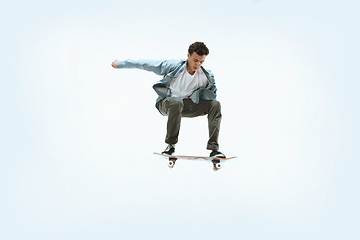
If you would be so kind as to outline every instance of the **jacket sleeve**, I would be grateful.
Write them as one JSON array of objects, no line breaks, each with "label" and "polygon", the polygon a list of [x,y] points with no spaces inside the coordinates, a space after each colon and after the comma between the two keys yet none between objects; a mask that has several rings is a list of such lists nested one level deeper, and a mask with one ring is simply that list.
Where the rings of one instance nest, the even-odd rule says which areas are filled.
[{"label": "jacket sleeve", "polygon": [[148,59],[132,60],[128,59],[123,61],[118,61],[117,66],[117,68],[127,68],[131,69],[133,68],[140,69],[153,72],[158,75],[165,75],[172,71],[176,66],[179,62],[178,60],[146,60]]}]

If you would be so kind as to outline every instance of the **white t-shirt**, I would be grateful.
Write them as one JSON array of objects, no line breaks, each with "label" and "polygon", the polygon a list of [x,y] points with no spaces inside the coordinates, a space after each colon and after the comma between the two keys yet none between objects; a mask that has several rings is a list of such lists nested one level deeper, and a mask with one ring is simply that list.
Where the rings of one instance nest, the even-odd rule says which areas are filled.
[{"label": "white t-shirt", "polygon": [[197,89],[201,87],[206,87],[206,86],[208,82],[207,78],[205,74],[201,68],[195,71],[194,75],[190,75],[185,66],[185,69],[175,77],[171,80],[169,88],[170,88],[171,92],[171,97],[179,97],[183,99],[188,97]]}]

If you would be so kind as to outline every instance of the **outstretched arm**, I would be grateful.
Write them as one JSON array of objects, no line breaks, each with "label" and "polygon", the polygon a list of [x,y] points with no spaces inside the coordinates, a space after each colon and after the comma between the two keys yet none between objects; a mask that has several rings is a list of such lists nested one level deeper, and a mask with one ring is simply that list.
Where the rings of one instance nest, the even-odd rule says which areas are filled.
[{"label": "outstretched arm", "polygon": [[112,67],[117,68],[135,68],[153,72],[158,75],[165,75],[174,70],[174,68],[178,65],[180,61],[178,60],[164,60],[166,61],[158,60],[148,60],[144,59],[138,60],[132,60],[128,59],[124,61],[120,61],[116,60],[111,63]]}]

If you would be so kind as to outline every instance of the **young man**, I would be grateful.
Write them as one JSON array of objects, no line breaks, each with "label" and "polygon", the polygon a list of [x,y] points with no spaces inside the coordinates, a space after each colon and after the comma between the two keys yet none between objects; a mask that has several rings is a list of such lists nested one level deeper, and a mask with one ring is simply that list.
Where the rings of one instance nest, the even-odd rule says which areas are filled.
[{"label": "young man", "polygon": [[225,155],[219,151],[218,137],[219,133],[221,118],[221,108],[220,104],[216,99],[216,92],[217,90],[214,77],[209,70],[204,69],[202,65],[210,51],[203,42],[195,42],[189,46],[187,60],[167,60],[163,61],[147,60],[130,60],[120,61],[116,60],[112,63],[112,67],[117,68],[136,68],[154,72],[156,74],[164,76],[162,80],[158,81],[153,87],[158,95],[156,103],[156,107],[162,115],[168,116],[167,127],[167,133],[165,141],[168,145],[162,154],[171,155],[175,152],[175,145],[178,141],[181,119],[183,117],[194,117],[206,115],[208,119],[209,139],[207,145],[207,149],[212,151],[210,157],[220,157],[225,158]]}]

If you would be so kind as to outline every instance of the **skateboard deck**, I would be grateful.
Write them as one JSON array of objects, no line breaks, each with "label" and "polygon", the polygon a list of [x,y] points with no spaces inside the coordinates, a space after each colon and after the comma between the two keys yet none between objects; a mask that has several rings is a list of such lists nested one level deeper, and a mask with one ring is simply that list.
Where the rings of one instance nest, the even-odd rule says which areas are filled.
[{"label": "skateboard deck", "polygon": [[178,155],[167,155],[155,152],[154,153],[154,154],[159,155],[163,157],[168,158],[169,162],[168,161],[168,166],[169,168],[173,168],[175,164],[176,160],[180,159],[189,160],[200,160],[211,161],[213,165],[213,170],[216,171],[217,171],[222,168],[221,162],[224,162],[231,159],[236,158],[236,156],[226,158],[212,157],[202,156],[198,156]]}]

